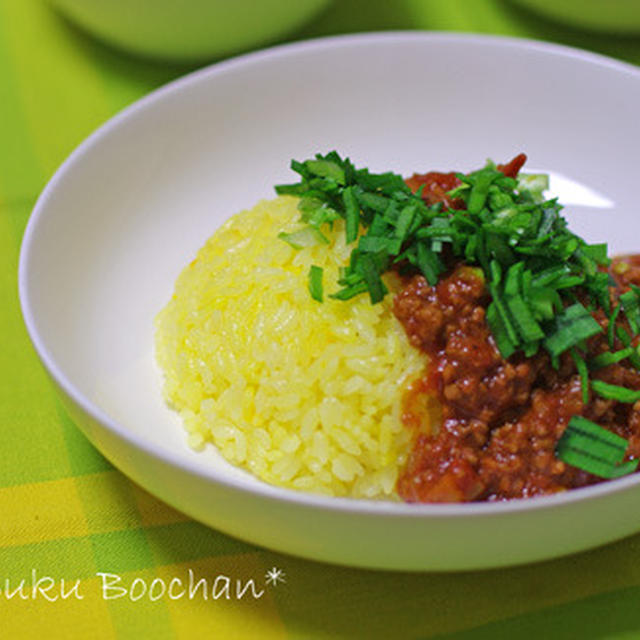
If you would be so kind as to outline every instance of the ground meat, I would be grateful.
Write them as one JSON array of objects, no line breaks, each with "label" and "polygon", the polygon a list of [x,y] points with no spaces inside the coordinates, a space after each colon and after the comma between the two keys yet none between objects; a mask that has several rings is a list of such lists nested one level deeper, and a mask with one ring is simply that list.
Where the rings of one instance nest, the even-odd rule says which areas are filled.
[{"label": "ground meat", "polygon": [[617,282],[623,286],[633,285],[640,286],[640,255],[629,255],[627,256],[620,256],[613,259],[610,270]]},{"label": "ground meat", "polygon": [[521,153],[516,156],[509,162],[505,164],[499,164],[496,166],[497,170],[503,173],[506,177],[516,178],[520,170],[526,162],[527,158],[526,154]]},{"label": "ground meat", "polygon": [[441,201],[448,209],[455,209],[464,207],[464,203],[459,199],[451,198],[446,194],[448,192],[461,184],[455,172],[441,173],[443,172],[430,172],[423,174],[415,174],[406,180],[407,185],[415,192],[422,186],[421,197],[428,204],[435,204]]},{"label": "ground meat", "polygon": [[[461,184],[455,172],[446,172],[433,171],[422,174],[415,173],[405,181],[414,193],[422,186],[422,198],[429,205],[441,202],[446,209],[460,209],[465,207],[462,200],[449,197],[448,192]],[[507,163],[497,165],[496,169],[508,177],[515,178],[526,161],[527,157],[524,153],[520,153]]]},{"label": "ground meat", "polygon": [[[394,300],[394,313],[402,323],[412,344],[429,355],[430,362],[425,375],[411,384],[404,397],[402,420],[415,436],[411,453],[396,486],[400,497],[411,502],[451,502],[510,499],[552,493],[599,482],[599,478],[562,462],[555,455],[555,448],[572,415],[582,415],[628,440],[627,457],[640,458],[640,402],[631,405],[591,395],[586,405],[583,401],[581,380],[571,357],[565,353],[555,369],[544,351],[528,359],[518,353],[505,360],[498,351],[485,317],[489,300],[481,270],[461,263],[452,265],[449,273],[433,287],[419,274],[409,278]],[[464,209],[463,202],[447,193],[461,183],[454,172],[431,172],[413,175],[406,182],[414,192],[422,187],[422,198],[429,204],[441,203],[445,209]],[[620,287],[612,290],[612,301],[632,285],[640,285],[640,255],[615,259],[609,271]],[[640,390],[640,373],[624,361],[599,369],[593,376],[609,383]],[[592,314],[604,331],[586,341],[590,356],[609,350],[606,334],[609,320],[601,309]],[[527,157],[521,153],[507,163],[495,166],[506,176],[516,178]],[[624,347],[617,339],[614,350]],[[433,434],[433,423],[439,426]]]},{"label": "ground meat", "polygon": [[[555,457],[555,447],[572,415],[583,415],[629,440],[629,455],[636,457],[640,454],[640,402],[632,405],[596,397],[583,404],[581,381],[570,357],[564,357],[558,369],[553,369],[545,352],[526,359],[520,354],[505,360],[498,351],[485,318],[488,300],[482,274],[478,269],[459,264],[435,286],[431,287],[421,275],[412,277],[394,299],[394,313],[403,325],[412,344],[426,352],[430,358],[428,370],[420,381],[413,384],[405,399],[404,423],[415,431],[413,448],[397,485],[399,495],[409,502],[450,502],[511,499],[551,493],[599,482],[599,478],[564,463]],[[602,368],[595,374],[600,380],[634,389],[640,389],[640,373],[623,362]],[[640,281],[640,260],[626,258],[633,266],[621,268],[616,260],[611,272],[624,287]],[[439,429],[436,434],[429,433],[420,410],[432,410],[435,398],[440,408]],[[608,349],[604,332],[588,340],[589,352],[594,355]],[[605,330],[609,321],[601,310],[593,315]]]}]

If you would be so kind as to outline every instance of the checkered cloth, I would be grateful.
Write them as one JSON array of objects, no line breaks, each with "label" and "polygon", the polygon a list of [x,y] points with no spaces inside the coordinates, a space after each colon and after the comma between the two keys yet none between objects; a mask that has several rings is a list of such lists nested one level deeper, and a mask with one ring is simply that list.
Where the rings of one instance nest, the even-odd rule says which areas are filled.
[{"label": "checkered cloth", "polygon": [[[30,345],[20,315],[15,283],[19,245],[34,200],[56,167],[83,138],[122,107],[191,68],[134,59],[98,43],[66,22],[39,0],[0,0],[0,363],[0,637],[9,639],[190,638],[200,635],[209,638],[450,638],[476,640],[483,638],[640,638],[640,536],[580,555],[538,565],[495,571],[443,574],[384,573],[334,567],[296,559],[250,546],[196,523],[147,494],[110,465],[85,439],[66,416]],[[501,33],[561,41],[640,63],[640,40],[587,35],[555,25],[501,0],[340,0],[296,38],[382,28],[421,28]]]}]

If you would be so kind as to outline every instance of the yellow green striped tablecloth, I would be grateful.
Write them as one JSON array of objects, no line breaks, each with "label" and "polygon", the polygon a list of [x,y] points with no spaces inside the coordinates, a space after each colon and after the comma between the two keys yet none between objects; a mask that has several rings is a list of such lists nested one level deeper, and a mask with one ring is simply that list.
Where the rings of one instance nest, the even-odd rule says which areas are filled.
[{"label": "yellow green striped tablecloth", "polygon": [[[16,280],[19,245],[30,210],[48,178],[75,146],[106,119],[152,89],[194,68],[134,59],[100,44],[66,22],[39,0],[0,0],[0,376],[0,639],[109,638],[412,638],[640,638],[640,535],[591,552],[538,565],[495,571],[443,574],[384,573],[327,566],[274,553],[242,543],[190,520],[153,498],[112,467],[79,433],[62,409],[28,341],[19,309]],[[293,39],[353,31],[413,28],[498,33],[563,42],[640,63],[640,38],[588,35],[539,18],[503,0],[339,0]],[[199,579],[207,581],[208,598],[203,597]]]}]

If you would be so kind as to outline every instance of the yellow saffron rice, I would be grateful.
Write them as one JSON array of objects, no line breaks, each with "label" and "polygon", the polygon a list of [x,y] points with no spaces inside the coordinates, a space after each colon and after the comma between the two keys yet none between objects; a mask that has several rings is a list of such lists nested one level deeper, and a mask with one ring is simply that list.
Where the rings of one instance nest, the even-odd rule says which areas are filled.
[{"label": "yellow saffron rice", "polygon": [[[296,198],[283,196],[236,215],[220,228],[179,276],[172,299],[156,318],[156,355],[165,376],[164,390],[168,403],[181,413],[191,446],[200,449],[212,442],[226,459],[270,483],[299,490],[335,495],[372,498],[394,496],[394,484],[409,447],[409,437],[400,417],[402,389],[425,367],[425,356],[410,345],[402,327],[391,312],[392,294],[380,304],[372,306],[366,293],[344,303],[326,296],[337,289],[338,267],[347,264],[351,248],[345,245],[342,220],[327,233],[331,243],[296,250],[277,237],[280,231],[291,232],[300,227]],[[308,271],[313,263],[324,269],[325,302],[313,301],[308,291]],[[399,288],[398,280],[390,274],[385,281],[392,293]]]}]

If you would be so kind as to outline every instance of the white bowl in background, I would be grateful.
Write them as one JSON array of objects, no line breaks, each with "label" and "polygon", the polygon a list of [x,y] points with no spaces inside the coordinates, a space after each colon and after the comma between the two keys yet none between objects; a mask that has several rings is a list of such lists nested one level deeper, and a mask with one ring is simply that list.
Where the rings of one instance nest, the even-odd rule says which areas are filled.
[{"label": "white bowl in background", "polygon": [[189,61],[222,56],[265,44],[300,28],[328,4],[330,0],[241,0],[188,0],[180,2],[173,0],[47,0],[76,24],[113,45],[140,55],[171,60]]},{"label": "white bowl in background", "polygon": [[449,570],[504,566],[548,558],[592,547],[640,531],[640,474],[551,497],[489,504],[419,505],[322,497],[269,486],[224,462],[212,448],[200,454],[188,449],[179,419],[162,401],[160,376],[153,359],[153,318],[171,296],[175,278],[213,231],[231,214],[274,195],[272,185],[293,180],[288,161],[335,149],[373,170],[415,171],[477,168],[488,156],[502,162],[523,150],[529,154],[530,168],[550,171],[576,230],[590,240],[608,240],[615,253],[640,250],[635,151],[640,147],[637,107],[640,102],[640,73],[636,68],[600,56],[558,46],[508,38],[406,32],[337,37],[284,46],[241,57],[198,71],[149,95],[109,121],[80,146],[59,169],[38,200],[25,233],[20,260],[19,289],[25,321],[33,343],[76,424],[117,467],[155,495],[194,518],[246,541],[299,556],[354,566],[410,570]]}]

